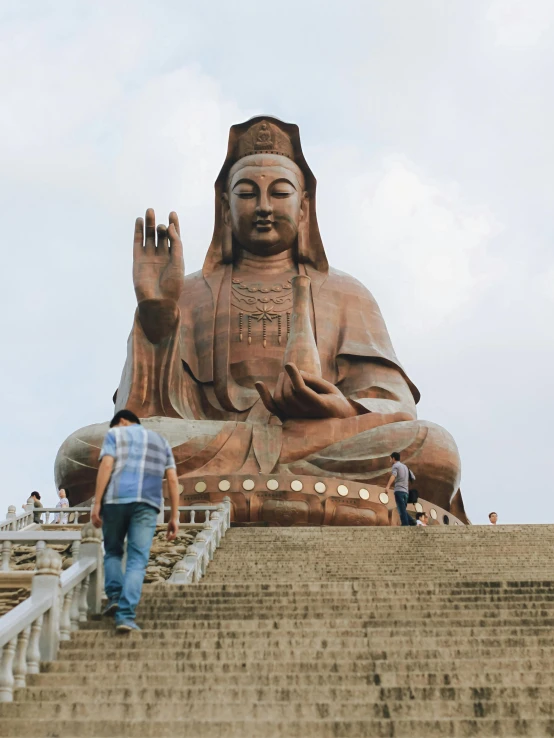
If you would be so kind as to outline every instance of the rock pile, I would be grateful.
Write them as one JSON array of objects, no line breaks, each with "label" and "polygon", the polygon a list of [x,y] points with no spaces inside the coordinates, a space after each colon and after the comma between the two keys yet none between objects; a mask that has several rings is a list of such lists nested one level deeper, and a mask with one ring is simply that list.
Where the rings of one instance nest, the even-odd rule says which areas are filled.
[{"label": "rock pile", "polygon": [[19,587],[14,589],[8,589],[0,590],[0,616],[4,615],[27,598],[30,594],[30,590],[25,587]]},{"label": "rock pile", "polygon": [[[182,530],[174,541],[170,542],[166,541],[166,527],[159,526],[156,531],[150,555],[150,559],[146,574],[145,582],[149,583],[162,582],[168,579],[176,562],[183,558],[187,548],[193,541],[198,531],[193,529],[189,530]],[[34,545],[13,545],[10,560],[11,571],[31,571],[35,570],[36,554],[36,549]],[[72,543],[56,545],[51,543],[48,547],[58,552],[62,557],[64,570],[70,567],[73,563],[72,550]]]},{"label": "rock pile", "polygon": [[[36,555],[36,549],[35,545],[13,544],[10,557],[10,567],[11,571],[32,571],[35,569]],[[56,551],[61,555],[63,562],[62,566],[63,570],[68,568],[73,564],[72,551],[72,543],[68,544],[51,544],[46,546]]]},{"label": "rock pile", "polygon": [[158,527],[155,534],[151,550],[149,564],[146,571],[145,583],[165,582],[171,574],[174,566],[185,555],[187,547],[192,543],[198,531],[194,530],[181,530],[175,541],[169,542],[166,539],[166,531],[165,527]]}]

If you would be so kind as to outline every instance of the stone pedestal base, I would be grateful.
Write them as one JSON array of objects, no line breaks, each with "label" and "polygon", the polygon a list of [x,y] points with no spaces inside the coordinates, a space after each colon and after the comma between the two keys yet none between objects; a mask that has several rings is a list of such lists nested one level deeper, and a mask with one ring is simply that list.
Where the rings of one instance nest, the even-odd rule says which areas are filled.
[{"label": "stone pedestal base", "polygon": [[[396,526],[400,524],[393,494],[387,495],[382,487],[329,477],[278,475],[212,475],[180,478],[181,493],[180,498],[182,505],[214,504],[226,497],[231,498],[231,520],[237,523],[265,523],[275,526]],[[463,525],[462,521],[446,510],[420,499],[415,507],[415,511],[426,511],[429,517],[429,523],[435,525]],[[410,505],[408,509],[414,511],[414,507]]]}]

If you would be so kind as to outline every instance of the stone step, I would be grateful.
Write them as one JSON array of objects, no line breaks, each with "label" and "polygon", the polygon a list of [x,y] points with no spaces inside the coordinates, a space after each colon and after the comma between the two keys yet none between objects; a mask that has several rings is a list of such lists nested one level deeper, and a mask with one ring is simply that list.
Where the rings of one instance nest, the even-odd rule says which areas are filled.
[{"label": "stone step", "polygon": [[487,634],[477,627],[473,634],[461,631],[458,635],[446,633],[413,632],[409,635],[400,635],[393,630],[382,630],[364,635],[340,636],[332,632],[326,637],[319,635],[309,636],[305,633],[287,636],[280,633],[266,632],[265,637],[260,634],[245,637],[238,632],[234,638],[227,635],[192,637],[186,634],[180,636],[174,631],[169,639],[164,631],[143,631],[124,638],[116,633],[114,638],[89,639],[86,634],[63,643],[58,659],[71,658],[68,654],[94,648],[96,659],[104,658],[107,651],[126,652],[130,650],[150,651],[170,646],[176,654],[186,651],[206,651],[212,650],[236,652],[240,651],[257,653],[271,649],[279,650],[312,649],[316,652],[341,649],[362,653],[385,642],[388,648],[408,647],[420,649],[477,647],[483,649],[544,647],[554,649],[554,634],[551,628],[539,629],[537,634],[516,635],[512,634]]},{"label": "stone step", "polygon": [[297,685],[286,687],[252,685],[247,687],[229,684],[222,686],[211,685],[162,687],[156,684],[146,687],[134,684],[125,687],[117,686],[96,686],[79,697],[74,688],[66,689],[53,686],[48,689],[33,689],[22,690],[20,702],[77,704],[86,701],[97,703],[159,703],[208,702],[243,704],[253,703],[300,702],[308,704],[331,702],[358,702],[377,703],[393,701],[434,701],[438,700],[467,702],[504,703],[508,701],[521,702],[529,699],[543,702],[552,701],[554,694],[554,685],[526,687],[515,686],[459,687],[452,686],[398,687],[387,687],[368,684],[360,680],[348,686],[320,685],[316,693],[312,687],[301,687]]},{"label": "stone step", "polygon": [[132,647],[108,650],[101,661],[90,662],[90,649],[64,650],[59,660],[54,665],[61,669],[71,662],[89,663],[111,668],[113,662],[122,663],[134,663],[142,668],[157,661],[164,663],[168,666],[173,662],[168,659],[168,648],[174,663],[184,662],[188,663],[195,662],[205,663],[216,662],[221,665],[232,664],[238,661],[246,664],[269,660],[273,662],[294,663],[310,663],[320,661],[329,667],[342,662],[377,662],[383,660],[390,662],[411,658],[445,660],[456,659],[481,660],[498,657],[508,648],[511,656],[518,659],[552,658],[554,654],[554,646],[525,646],[505,644],[494,646],[475,644],[464,644],[459,647],[446,645],[441,647],[415,649],[408,643],[404,645],[397,641],[392,648],[381,649],[376,648],[364,650],[292,648],[264,648],[233,649],[228,647],[217,650],[178,650],[169,645],[166,649]]},{"label": "stone step", "polygon": [[294,622],[289,629],[270,627],[263,629],[255,629],[245,632],[238,621],[235,630],[212,629],[200,628],[194,633],[188,628],[166,630],[158,629],[144,629],[140,632],[132,634],[132,638],[124,638],[112,628],[108,630],[82,631],[73,633],[71,640],[60,644],[62,649],[90,647],[101,649],[125,647],[124,643],[163,644],[169,642],[183,644],[188,643],[204,647],[219,647],[220,642],[229,641],[234,648],[240,643],[251,643],[267,647],[269,640],[283,644],[299,640],[324,647],[346,639],[357,639],[364,642],[374,642],[376,638],[394,639],[400,635],[412,634],[419,645],[423,639],[431,639],[435,642],[438,637],[451,639],[458,638],[468,639],[476,637],[522,639],[530,637],[552,638],[552,627],[492,627],[485,630],[481,627],[471,628],[430,627],[418,628],[416,633],[410,629],[399,630],[395,628],[351,627],[347,628],[337,627],[324,636],[320,627],[299,629],[294,627]]},{"label": "stone step", "polygon": [[[462,687],[475,689],[488,686],[522,687],[554,686],[554,671],[540,670],[521,671],[522,665],[518,662],[496,664],[493,670],[488,663],[484,671],[483,664],[461,662],[451,665],[458,671],[404,671],[393,669],[389,671],[345,672],[293,672],[286,670],[273,670],[267,674],[249,669],[247,673],[241,665],[234,670],[223,673],[215,672],[213,668],[208,671],[165,673],[146,673],[124,672],[103,674],[101,688],[122,689],[168,688],[211,687],[215,688],[256,687],[289,689],[295,687],[339,688],[363,685],[382,687],[408,688],[423,687]],[[58,690],[70,687],[74,696],[76,688],[86,690],[98,688],[98,679],[95,673],[84,672],[57,673],[54,686],[51,676],[46,672],[28,677],[28,689],[17,690],[16,700],[34,699],[33,694],[50,693],[56,695]]]},{"label": "stone step", "polygon": [[[140,620],[144,633],[165,634],[168,639],[181,638],[186,635],[192,638],[214,637],[220,634],[221,638],[238,636],[258,638],[267,638],[269,634],[287,636],[299,636],[302,632],[311,636],[329,632],[328,640],[334,634],[345,636],[378,637],[392,638],[401,635],[425,633],[430,637],[446,636],[473,637],[480,634],[489,637],[518,637],[551,635],[552,628],[538,620],[522,625],[525,619],[515,620],[519,626],[507,625],[503,621],[487,620],[485,625],[451,625],[448,619],[445,623],[429,627],[429,621],[415,630],[407,625],[406,621],[401,622],[401,627],[391,627],[390,621],[386,621],[386,625],[376,627],[375,622],[358,619],[354,621],[331,621],[327,618],[280,621],[268,618],[255,620],[230,619],[226,620],[188,620],[170,621]],[[83,629],[78,637],[73,637],[71,642],[78,643],[80,638],[96,641],[105,636],[121,638],[114,630],[114,621],[103,623],[101,628]],[[97,632],[98,636],[88,636]]]},{"label": "stone step", "polygon": [[139,670],[135,661],[97,662],[57,661],[45,666],[43,673],[46,675],[50,673],[72,675],[76,684],[89,674],[103,674],[102,680],[122,675],[132,679],[139,671],[156,679],[164,675],[177,675],[181,677],[213,675],[224,677],[243,674],[251,677],[279,675],[286,676],[307,675],[314,676],[340,676],[346,679],[367,678],[373,681],[399,675],[403,678],[414,673],[429,673],[437,676],[455,674],[470,677],[481,674],[499,672],[504,668],[536,675],[543,672],[537,664],[542,663],[544,672],[552,668],[550,661],[537,658],[532,660],[516,659],[508,661],[498,658],[484,661],[479,659],[451,659],[447,660],[423,659],[406,664],[397,660],[374,660],[350,662],[274,662],[270,664],[251,663],[244,661],[222,663],[217,661],[204,662],[190,661],[181,662],[153,661],[142,662]]},{"label": "stone step", "polygon": [[537,590],[552,597],[554,580],[492,580],[486,581],[472,581],[451,583],[443,582],[427,582],[415,591],[413,583],[402,581],[397,582],[386,580],[380,582],[366,581],[359,582],[354,580],[328,581],[274,582],[241,582],[233,581],[226,583],[210,582],[205,579],[200,583],[192,585],[182,585],[152,584],[143,586],[145,595],[171,599],[187,593],[191,595],[213,592],[237,593],[246,592],[272,592],[283,593],[288,591],[295,592],[335,592],[367,590],[373,592],[376,598],[390,598],[403,592],[411,598],[426,597],[430,595],[452,594],[467,595],[482,592],[486,595],[508,593],[527,594]]},{"label": "stone step", "polygon": [[505,738],[539,738],[553,734],[554,721],[548,718],[514,719],[479,718],[454,720],[426,717],[419,720],[351,720],[337,721],[321,719],[308,721],[240,720],[219,721],[197,720],[167,720],[163,721],[123,720],[56,720],[54,730],[51,720],[14,719],[4,720],[1,728],[6,736],[21,738],[50,738],[54,735],[58,738],[172,738],[183,735],[205,738],[297,738],[431,738],[489,738],[496,735]]},{"label": "stone step", "polygon": [[[544,701],[540,697],[528,698],[523,693],[520,700],[508,699],[485,700],[481,698],[463,700],[436,695],[437,699],[420,701],[414,698],[396,699],[380,702],[368,700],[347,702],[318,700],[316,695],[311,702],[285,701],[265,701],[258,699],[252,702],[240,701],[240,713],[252,721],[336,720],[423,719],[431,715],[435,718],[494,718],[498,719],[507,718],[527,719],[540,716],[545,718],[554,716],[554,704],[549,696]],[[169,710],[172,720],[235,720],[237,713],[237,703],[211,700],[205,702],[195,701],[190,703],[168,702],[159,699],[152,702],[97,702],[91,701],[6,703],[0,704],[0,717],[3,722],[12,719],[57,720],[92,721],[101,715],[104,720],[142,720],[152,722],[167,720]]]},{"label": "stone step", "polygon": [[323,595],[319,593],[261,593],[208,595],[191,591],[175,598],[163,600],[146,597],[139,607],[141,611],[148,609],[174,611],[186,606],[195,606],[214,607],[234,605],[239,606],[254,604],[261,605],[287,604],[306,605],[317,603],[322,605],[355,601],[375,611],[406,610],[417,604],[418,608],[427,609],[455,610],[466,609],[507,609],[554,610],[554,598],[530,595],[526,598],[508,594],[504,597],[486,598],[438,598],[431,596],[423,598],[410,598],[406,596],[399,596],[385,600],[376,599],[372,592],[364,591]]}]

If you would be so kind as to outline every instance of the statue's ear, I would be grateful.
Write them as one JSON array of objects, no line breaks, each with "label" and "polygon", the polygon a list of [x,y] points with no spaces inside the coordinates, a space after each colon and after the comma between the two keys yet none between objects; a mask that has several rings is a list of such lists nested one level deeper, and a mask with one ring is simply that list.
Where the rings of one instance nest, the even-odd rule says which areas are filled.
[{"label": "statue's ear", "polygon": [[233,262],[233,240],[231,222],[229,200],[227,193],[223,193],[221,197],[222,213],[222,219],[223,223],[221,244],[222,252],[222,262],[226,264]]},{"label": "statue's ear", "polygon": [[309,197],[307,192],[304,192],[302,196],[300,219],[298,231],[297,246],[297,260],[301,263],[305,263],[310,261],[309,219]]}]

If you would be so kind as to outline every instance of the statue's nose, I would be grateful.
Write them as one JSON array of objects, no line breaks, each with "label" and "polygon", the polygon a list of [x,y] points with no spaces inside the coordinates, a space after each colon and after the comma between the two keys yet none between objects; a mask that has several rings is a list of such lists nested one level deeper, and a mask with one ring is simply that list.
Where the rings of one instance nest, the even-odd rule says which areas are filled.
[{"label": "statue's nose", "polygon": [[261,193],[257,203],[256,212],[259,214],[268,214],[272,212],[272,207],[269,199],[267,194]]}]

